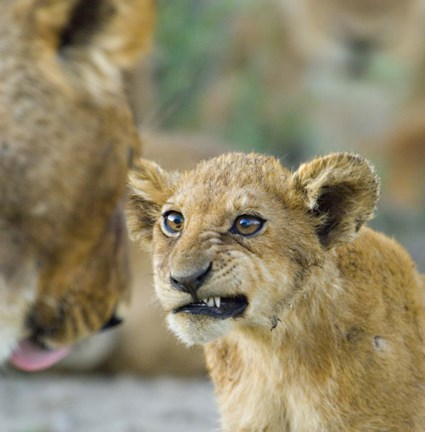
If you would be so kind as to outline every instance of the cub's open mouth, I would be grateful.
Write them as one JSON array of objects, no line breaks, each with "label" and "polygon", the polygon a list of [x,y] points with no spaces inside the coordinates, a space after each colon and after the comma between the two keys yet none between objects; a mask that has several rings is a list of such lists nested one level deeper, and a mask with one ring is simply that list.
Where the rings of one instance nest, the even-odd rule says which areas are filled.
[{"label": "cub's open mouth", "polygon": [[178,308],[174,309],[173,313],[188,313],[194,315],[202,315],[218,319],[225,319],[240,316],[246,309],[248,305],[248,301],[246,297],[241,295],[242,296],[228,297],[212,297],[203,299],[198,302],[187,304]]}]

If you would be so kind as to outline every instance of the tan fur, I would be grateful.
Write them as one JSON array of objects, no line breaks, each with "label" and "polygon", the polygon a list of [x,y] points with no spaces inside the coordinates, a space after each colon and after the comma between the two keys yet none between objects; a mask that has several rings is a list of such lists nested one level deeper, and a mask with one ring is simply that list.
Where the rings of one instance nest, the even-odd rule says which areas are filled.
[{"label": "tan fur", "polygon": [[[164,324],[164,314],[155,296],[152,277],[152,260],[151,255],[141,250],[134,242],[130,247],[130,260],[132,272],[131,303],[124,323],[118,330],[116,345],[110,355],[105,367],[110,372],[129,371],[147,375],[171,374],[176,375],[199,375],[205,373],[205,362],[199,347],[193,347],[189,349],[175,340]],[[201,160],[217,155],[226,148],[224,144],[203,136],[186,134],[180,134],[155,133],[143,133],[143,156],[160,164],[167,169],[191,169]]]},{"label": "tan fur", "polygon": [[152,31],[154,3],[150,0],[101,0],[88,2],[73,0],[2,0],[0,18],[0,296],[0,358],[5,359],[19,338],[30,336],[49,346],[60,346],[80,339],[103,325],[127,296],[126,232],[122,214],[122,205],[128,168],[134,154],[139,153],[139,140],[122,86],[122,71],[135,62],[140,52],[147,49]]},{"label": "tan fur", "polygon": [[389,171],[388,175],[389,179],[388,188],[389,197],[394,201],[397,206],[404,209],[421,209],[425,202],[425,173],[424,169],[425,163],[425,108],[422,103],[421,106],[415,106],[408,110],[401,118],[392,131],[389,137],[386,137],[387,147],[387,155]]},{"label": "tan fur", "polygon": [[[87,369],[100,364],[109,372],[120,372],[124,371],[147,375],[171,374],[176,375],[199,375],[205,373],[205,364],[200,347],[188,348],[177,342],[164,325],[164,314],[155,296],[153,288],[151,255],[142,250],[134,242],[130,247],[130,263],[132,272],[131,301],[125,321],[115,332],[109,332],[109,343],[105,343],[105,334],[98,334],[80,345],[78,351],[66,361],[66,367],[72,369]],[[143,156],[158,163],[168,169],[191,169],[201,160],[215,156],[228,147],[221,143],[204,136],[185,134],[150,132],[143,132]]]},{"label": "tan fur", "polygon": [[[410,257],[396,242],[362,225],[372,216],[378,197],[378,180],[371,166],[359,156],[340,153],[315,159],[293,173],[284,168],[274,158],[260,155],[227,154],[198,165],[195,170],[172,176],[151,162],[142,161],[131,175],[128,214],[132,235],[153,248],[156,290],[171,329],[188,344],[204,343],[207,362],[216,390],[225,431],[286,432],[328,432],[423,431],[425,427],[425,354],[423,346],[425,323],[424,279],[418,274]],[[196,299],[245,295],[249,305],[241,316],[220,320],[203,315],[173,312],[176,308],[195,302],[194,297],[170,284],[170,276],[191,274],[206,267],[209,262],[212,270],[196,293]],[[267,222],[255,236],[245,237],[230,231],[236,218],[243,214],[258,214]],[[163,227],[163,213],[170,210],[181,212],[185,218],[182,231],[172,237]]]}]

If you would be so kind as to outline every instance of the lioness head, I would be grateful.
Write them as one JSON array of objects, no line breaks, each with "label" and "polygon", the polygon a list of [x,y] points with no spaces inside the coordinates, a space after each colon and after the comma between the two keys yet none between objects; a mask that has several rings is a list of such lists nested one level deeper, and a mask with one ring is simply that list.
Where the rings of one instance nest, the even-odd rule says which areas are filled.
[{"label": "lioness head", "polygon": [[303,279],[310,268],[321,264],[325,254],[332,253],[332,249],[352,240],[360,228],[372,215],[378,196],[378,183],[375,173],[368,163],[359,156],[343,153],[326,156],[303,165],[294,174],[283,167],[275,158],[257,154],[229,153],[201,163],[193,170],[181,174],[165,172],[154,163],[142,160],[131,175],[128,211],[129,227],[133,238],[153,247],[154,275],[158,297],[166,311],[170,328],[187,344],[204,343],[224,335],[232,329],[249,326],[272,329],[281,310],[290,306],[303,287]]},{"label": "lioness head", "polygon": [[128,297],[128,277],[126,254],[126,231],[123,207],[128,170],[134,156],[138,153],[140,144],[124,88],[124,74],[148,46],[152,31],[154,0],[7,0],[0,2],[0,317],[0,363],[10,358],[14,365],[29,370],[47,367],[64,354],[63,348],[102,328],[119,322],[118,310]]}]

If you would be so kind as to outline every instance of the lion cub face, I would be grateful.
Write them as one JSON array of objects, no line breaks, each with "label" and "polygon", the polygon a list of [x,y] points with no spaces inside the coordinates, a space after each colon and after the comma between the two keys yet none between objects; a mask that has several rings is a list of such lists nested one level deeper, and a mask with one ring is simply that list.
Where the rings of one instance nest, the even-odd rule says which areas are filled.
[{"label": "lion cub face", "polygon": [[374,173],[366,162],[357,156],[345,154],[337,154],[315,160],[292,173],[286,169],[274,158],[256,154],[236,154],[224,155],[198,165],[196,169],[182,174],[166,173],[152,162],[142,161],[131,177],[128,213],[130,230],[134,238],[153,245],[155,282],[157,294],[167,314],[167,320],[172,330],[187,344],[204,343],[225,335],[231,330],[248,326],[272,329],[283,308],[289,308],[299,292],[306,272],[313,266],[319,264],[329,249],[351,239],[362,224],[371,216],[377,197],[378,186]]}]

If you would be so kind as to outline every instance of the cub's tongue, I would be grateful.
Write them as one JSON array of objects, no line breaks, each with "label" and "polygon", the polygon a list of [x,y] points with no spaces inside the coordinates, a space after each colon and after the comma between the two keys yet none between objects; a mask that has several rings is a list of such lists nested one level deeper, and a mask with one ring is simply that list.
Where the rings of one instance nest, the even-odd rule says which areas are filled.
[{"label": "cub's tongue", "polygon": [[45,349],[27,339],[28,340],[21,341],[10,357],[9,362],[18,369],[29,372],[39,371],[47,368],[53,365],[66,356],[70,350],[69,348],[55,349]]}]

